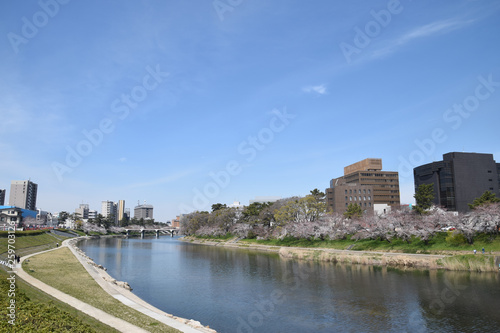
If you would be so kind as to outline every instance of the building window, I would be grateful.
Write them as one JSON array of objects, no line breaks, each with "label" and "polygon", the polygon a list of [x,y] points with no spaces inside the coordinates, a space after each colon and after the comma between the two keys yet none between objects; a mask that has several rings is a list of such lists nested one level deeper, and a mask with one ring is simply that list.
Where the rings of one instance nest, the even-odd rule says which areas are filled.
[{"label": "building window", "polygon": [[368,194],[371,194],[371,190],[369,188],[368,190]]},{"label": "building window", "polygon": [[363,199],[364,200],[366,201],[366,196],[364,196]]},{"label": "building window", "polygon": [[369,203],[369,207],[373,206],[372,205],[370,201]]},{"label": "building window", "polygon": [[346,188],[345,193],[346,195],[348,193]]},{"label": "building window", "polygon": [[366,189],[365,190],[364,188],[363,193],[366,194]]},{"label": "building window", "polygon": [[365,201],[364,206],[365,207],[367,207],[367,203]]},{"label": "building window", "polygon": [[348,207],[348,203],[345,203],[345,206]]},{"label": "building window", "polygon": [[352,189],[351,190],[350,188],[349,193],[352,194]]},{"label": "building window", "polygon": [[369,195],[368,200],[371,201],[371,196],[370,197]]},{"label": "building window", "polygon": [[356,196],[354,196],[354,201],[356,201]]},{"label": "building window", "polygon": [[361,195],[360,197],[359,195],[359,201],[363,200],[362,199]]},{"label": "building window", "polygon": [[350,196],[350,201],[352,201],[352,196]]},{"label": "building window", "polygon": [[345,195],[345,201],[349,200],[348,199],[347,195],[346,197]]}]

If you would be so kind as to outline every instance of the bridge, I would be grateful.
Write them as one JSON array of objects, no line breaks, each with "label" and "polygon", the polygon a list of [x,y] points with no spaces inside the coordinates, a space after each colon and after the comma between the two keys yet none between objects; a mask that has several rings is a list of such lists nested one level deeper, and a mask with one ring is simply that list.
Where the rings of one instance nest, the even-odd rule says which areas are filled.
[{"label": "bridge", "polygon": [[141,236],[141,238],[143,238],[146,232],[155,232],[157,238],[161,234],[159,233],[170,234],[172,238],[174,235],[179,233],[179,228],[175,228],[171,227],[173,228],[155,228],[147,229],[149,228],[133,229],[125,229],[126,231],[126,235],[129,236],[131,231],[132,232],[140,232]]}]

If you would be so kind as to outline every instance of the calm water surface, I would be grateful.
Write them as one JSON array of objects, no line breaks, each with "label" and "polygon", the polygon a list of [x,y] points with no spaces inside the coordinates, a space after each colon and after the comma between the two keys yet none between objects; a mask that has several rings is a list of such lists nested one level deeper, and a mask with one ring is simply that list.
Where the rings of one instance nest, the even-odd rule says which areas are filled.
[{"label": "calm water surface", "polygon": [[488,273],[421,271],[405,271],[369,266],[327,264],[280,259],[278,254],[183,243],[176,238],[162,237],[158,239],[127,239],[111,238],[87,240],[78,245],[96,262],[106,267],[110,275],[119,280],[128,282],[136,295],[165,312],[189,319],[194,319],[221,332],[475,332],[500,332],[500,274]]}]

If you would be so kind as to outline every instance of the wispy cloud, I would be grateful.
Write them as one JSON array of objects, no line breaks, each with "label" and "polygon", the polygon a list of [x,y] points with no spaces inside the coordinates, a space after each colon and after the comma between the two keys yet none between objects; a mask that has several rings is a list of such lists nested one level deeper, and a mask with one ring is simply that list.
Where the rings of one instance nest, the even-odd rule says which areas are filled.
[{"label": "wispy cloud", "polygon": [[403,44],[408,42],[412,40],[412,39],[424,37],[441,33],[447,33],[452,31],[463,27],[473,22],[474,20],[463,21],[454,19],[448,19],[450,20],[439,21],[428,24],[417,28],[407,33],[399,38],[398,43]]},{"label": "wispy cloud", "polygon": [[309,86],[302,88],[303,91],[307,93],[314,93],[322,95],[327,94],[327,89],[325,84],[320,84],[322,85],[310,86]]},{"label": "wispy cloud", "polygon": [[440,34],[445,34],[464,27],[474,22],[474,20],[467,20],[467,21],[456,19],[450,19],[446,20],[442,20],[430,23],[413,29],[395,39],[391,40],[380,48],[372,52],[371,55],[374,58],[385,56],[394,52],[402,46],[416,39],[421,38],[428,37]]},{"label": "wispy cloud", "polygon": [[133,188],[146,187],[153,186],[161,184],[174,182],[181,179],[198,172],[198,170],[190,169],[192,170],[187,170],[183,171],[163,177],[144,182],[136,183],[128,185],[127,188]]}]

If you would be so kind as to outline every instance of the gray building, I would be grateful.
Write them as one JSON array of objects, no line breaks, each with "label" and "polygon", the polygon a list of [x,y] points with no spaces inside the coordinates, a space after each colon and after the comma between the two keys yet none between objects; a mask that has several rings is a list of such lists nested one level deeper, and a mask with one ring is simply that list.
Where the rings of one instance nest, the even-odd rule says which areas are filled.
[{"label": "gray building", "polygon": [[5,202],[5,198],[6,190],[4,189],[0,189],[0,206],[3,206]]},{"label": "gray building", "polygon": [[135,207],[134,208],[134,218],[139,219],[143,218],[144,219],[153,219],[153,207],[152,205],[144,204],[143,205],[139,205]]},{"label": "gray building", "polygon": [[500,197],[500,164],[495,162],[492,154],[451,152],[443,155],[443,160],[427,164],[414,168],[414,178],[415,190],[422,184],[434,184],[434,204],[445,208],[449,210],[463,212],[469,211],[468,204],[473,202],[474,199],[480,197],[485,191],[489,191]]},{"label": "gray building", "polygon": [[25,181],[12,181],[11,186],[9,200],[9,205],[18,207],[24,209],[35,211],[36,209],[37,189],[38,185],[28,180]]},{"label": "gray building", "polygon": [[75,214],[77,214],[80,219],[85,220],[89,219],[89,205],[87,204],[80,204],[78,208],[75,209]]}]

